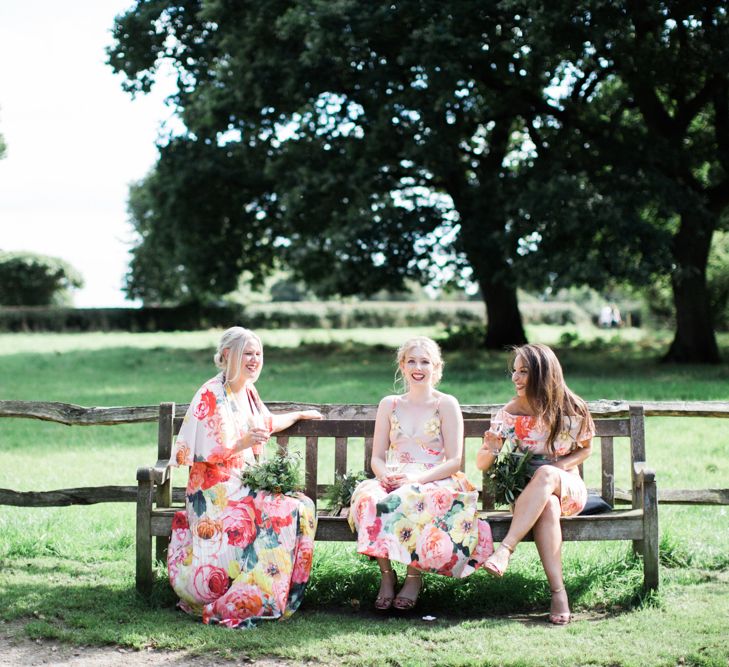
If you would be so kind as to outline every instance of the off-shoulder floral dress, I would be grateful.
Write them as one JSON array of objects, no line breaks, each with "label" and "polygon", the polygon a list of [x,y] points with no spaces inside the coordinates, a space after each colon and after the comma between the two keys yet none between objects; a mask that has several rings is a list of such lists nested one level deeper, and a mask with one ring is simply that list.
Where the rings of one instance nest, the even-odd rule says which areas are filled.
[{"label": "off-shoulder floral dress", "polygon": [[[467,576],[477,569],[493,551],[493,542],[489,523],[477,517],[478,492],[468,481],[463,473],[459,472],[445,479],[421,484],[408,484],[388,493],[376,479],[362,481],[353,492],[349,521],[352,530],[357,532],[357,549],[359,553],[374,557],[387,558],[422,570],[460,578]],[[407,433],[401,425],[395,400],[390,418],[390,448],[396,451],[404,473],[418,474],[443,462],[445,458],[440,415],[437,406],[432,416],[413,433]]]},{"label": "off-shoulder floral dress", "polygon": [[[529,450],[534,454],[533,463],[540,465],[547,465],[568,455],[581,446],[583,442],[591,440],[595,434],[593,421],[583,424],[583,418],[578,416],[564,417],[562,430],[554,441],[555,457],[551,457],[547,447],[547,439],[550,431],[545,425],[539,424],[535,416],[514,415],[501,408],[492,419],[492,424],[499,424],[491,430],[501,437],[512,441],[523,451]],[[560,499],[562,516],[578,515],[584,507],[588,496],[586,486],[580,475],[577,467],[566,470],[555,467],[561,477],[561,488]]]},{"label": "off-shoulder floral dress", "polygon": [[239,405],[221,374],[205,383],[192,400],[173,448],[172,464],[190,466],[186,495],[186,510],[175,513],[168,553],[168,571],[171,584],[180,599],[178,606],[186,612],[202,617],[204,623],[217,623],[232,627],[248,627],[264,619],[281,619],[290,616],[300,605],[311,570],[316,517],[313,502],[302,494],[292,496],[252,490],[242,484],[238,476],[244,467],[255,461],[251,448],[232,454],[235,444],[242,434],[256,424],[256,417],[269,414],[252,385],[248,391],[246,405]]}]

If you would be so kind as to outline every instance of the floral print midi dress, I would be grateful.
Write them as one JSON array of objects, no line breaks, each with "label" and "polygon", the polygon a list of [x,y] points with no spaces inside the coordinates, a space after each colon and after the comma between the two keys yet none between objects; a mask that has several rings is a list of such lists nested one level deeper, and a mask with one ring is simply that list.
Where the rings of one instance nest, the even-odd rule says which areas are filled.
[{"label": "floral print midi dress", "polygon": [[[582,446],[582,442],[591,440],[595,434],[593,420],[583,425],[582,416],[563,417],[563,428],[554,441],[555,457],[551,458],[547,445],[549,430],[546,426],[539,424],[536,417],[524,415],[513,415],[501,408],[492,419],[492,423],[499,424],[498,428],[492,429],[498,436],[513,441],[521,451],[530,450],[534,456],[533,461],[537,464],[548,464],[552,461],[557,461]],[[586,505],[588,494],[586,486],[580,475],[577,467],[567,470],[555,467],[561,477],[561,488],[560,499],[562,516],[578,515]]]},{"label": "floral print midi dress", "polygon": [[171,464],[190,466],[185,509],[174,516],[168,555],[168,571],[171,584],[180,599],[178,606],[188,613],[202,617],[204,623],[217,623],[231,627],[247,627],[265,619],[282,619],[291,615],[300,605],[311,570],[316,518],[313,502],[301,493],[292,496],[252,490],[242,484],[239,478],[242,469],[255,461],[251,448],[232,454],[235,444],[242,434],[257,423],[256,418],[270,415],[253,387],[249,389],[247,405],[239,405],[220,373],[202,386],[191,402],[172,451]]},{"label": "floral print midi dress", "polygon": [[[467,576],[477,569],[493,551],[493,542],[488,522],[477,517],[478,491],[469,483],[464,474],[459,472],[445,479],[419,484],[408,484],[388,493],[376,478],[361,482],[353,493],[349,518],[350,527],[357,532],[357,549],[359,553],[374,557],[388,558],[421,570],[460,578]],[[437,406],[432,416],[413,433],[407,433],[399,422],[396,399],[390,417],[390,448],[396,451],[404,473],[418,474],[443,462],[445,458],[440,416]]]}]

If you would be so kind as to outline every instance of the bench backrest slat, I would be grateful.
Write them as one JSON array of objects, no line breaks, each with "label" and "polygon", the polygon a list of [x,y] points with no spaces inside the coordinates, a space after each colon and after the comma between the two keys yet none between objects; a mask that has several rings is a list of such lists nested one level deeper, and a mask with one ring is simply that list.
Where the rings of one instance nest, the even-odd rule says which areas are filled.
[{"label": "bench backrest slat", "polygon": [[305,453],[305,484],[306,494],[311,498],[315,500],[317,497],[318,458],[318,438],[315,436],[307,436],[305,442],[306,442]]},{"label": "bench backrest slat", "polygon": [[[645,461],[645,444],[644,421],[643,417],[644,411],[643,406],[630,406],[631,438],[631,460],[634,462]],[[635,466],[631,465],[631,483],[632,495],[634,506],[640,505],[642,497],[638,490],[639,484],[636,475]]]},{"label": "bench backrest slat", "polygon": [[346,474],[347,468],[347,447],[348,439],[345,437],[335,437],[335,474],[343,475]]},{"label": "bench backrest slat", "polygon": [[373,448],[373,437],[366,437],[365,440],[364,455],[363,468],[368,475],[372,475],[371,461]]},{"label": "bench backrest slat", "polygon": [[[290,437],[305,437],[305,487],[307,495],[313,498],[321,497],[322,490],[327,488],[327,484],[318,484],[318,448],[320,438],[334,439],[334,473],[342,475],[347,472],[349,446],[360,446],[364,438],[364,455],[363,468],[369,475],[373,443],[374,419],[301,420],[275,436],[280,451],[287,451]],[[601,444],[601,495],[608,504],[613,505],[615,497],[614,448],[614,437],[630,438],[631,461],[645,461],[645,439],[643,423],[643,409],[639,406],[631,406],[629,418],[595,418],[596,436]],[[160,407],[160,416],[158,436],[158,452],[160,460],[169,458],[173,438],[179,431],[183,419],[183,415],[175,415],[175,403],[162,403]],[[467,442],[481,439],[490,426],[488,417],[464,420],[464,436]],[[465,472],[467,460],[473,453],[464,447],[460,469]],[[493,508],[493,500],[487,490],[483,495],[484,508]]]},{"label": "bench backrest slat", "polygon": [[284,454],[288,452],[288,448],[289,438],[288,436],[279,436],[276,438],[278,453]]},{"label": "bench backrest slat", "polygon": [[179,426],[175,417],[175,403],[169,402],[160,403],[158,423],[158,460],[165,460],[170,459],[172,442],[172,437],[179,432]]},{"label": "bench backrest slat", "polygon": [[600,441],[601,447],[601,462],[602,466],[601,489],[601,496],[609,505],[614,506],[615,488],[614,463],[613,436],[603,436]]}]

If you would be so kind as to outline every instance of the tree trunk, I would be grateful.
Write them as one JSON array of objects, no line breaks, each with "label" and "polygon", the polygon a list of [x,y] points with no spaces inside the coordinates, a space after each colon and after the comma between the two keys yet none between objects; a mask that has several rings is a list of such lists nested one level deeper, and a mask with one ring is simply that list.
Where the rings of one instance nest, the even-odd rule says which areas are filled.
[{"label": "tree trunk", "polygon": [[[465,196],[455,188],[448,190],[459,212],[461,221],[461,243],[467,259],[473,271],[473,278],[477,281],[486,307],[487,323],[484,345],[487,349],[502,350],[515,345],[521,345],[527,342],[518,305],[516,276],[507,259],[514,250],[505,236],[507,209],[506,202],[507,196],[500,178],[496,176],[489,181],[482,182],[477,192]],[[492,145],[496,155],[505,155],[509,132],[504,135],[503,144],[497,151]]]},{"label": "tree trunk", "polygon": [[514,345],[520,345],[527,342],[521,316],[518,305],[516,286],[489,277],[479,276],[479,283],[486,307],[487,317],[487,326],[484,346],[488,349],[504,349]]},{"label": "tree trunk", "polygon": [[676,265],[672,277],[673,296],[676,313],[676,329],[674,338],[664,360],[668,362],[713,364],[721,361],[715,335],[706,278],[707,261],[713,235],[714,223],[710,216],[691,211],[682,213],[680,229],[674,238],[673,255]]}]

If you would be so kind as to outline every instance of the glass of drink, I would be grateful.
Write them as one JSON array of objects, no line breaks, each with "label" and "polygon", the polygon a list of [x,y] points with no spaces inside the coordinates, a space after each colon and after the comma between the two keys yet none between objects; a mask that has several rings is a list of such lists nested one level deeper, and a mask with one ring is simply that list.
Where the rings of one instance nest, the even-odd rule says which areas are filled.
[{"label": "glass of drink", "polygon": [[[261,414],[256,414],[253,419],[253,427],[262,430],[266,431],[269,437],[272,432],[272,416],[269,414],[265,415]],[[266,443],[261,443],[253,446],[253,452],[258,461],[264,461],[266,458]]]},{"label": "glass of drink", "polygon": [[386,461],[385,459],[387,474],[395,474],[401,471],[401,464],[399,454],[396,450],[392,449],[388,449],[386,453]]},{"label": "glass of drink", "polygon": [[490,421],[490,428],[485,434],[485,438],[489,445],[489,450],[492,455],[497,456],[499,453],[503,444],[503,420],[500,415],[492,415]]}]

